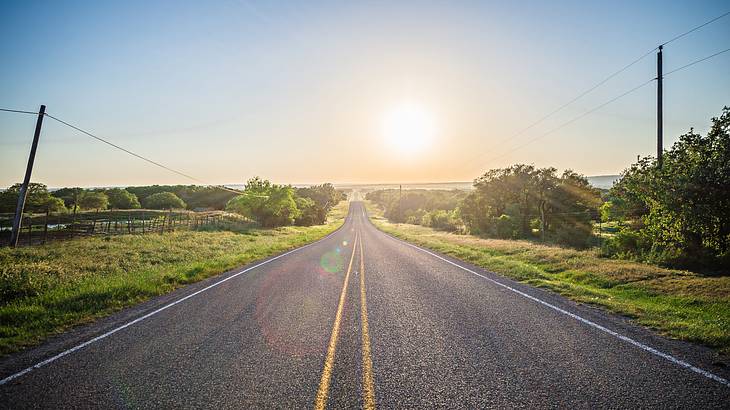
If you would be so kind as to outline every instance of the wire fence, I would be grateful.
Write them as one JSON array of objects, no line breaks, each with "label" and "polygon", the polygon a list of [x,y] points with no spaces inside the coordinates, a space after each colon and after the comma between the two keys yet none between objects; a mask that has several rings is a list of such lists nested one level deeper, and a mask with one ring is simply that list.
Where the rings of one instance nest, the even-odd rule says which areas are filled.
[{"label": "wire fence", "polygon": [[[18,246],[32,246],[45,244],[52,241],[65,240],[82,237],[120,235],[127,234],[162,234],[182,230],[196,230],[208,227],[218,227],[230,222],[235,222],[240,225],[255,225],[251,222],[222,211],[197,212],[193,211],[166,211],[143,209],[133,210],[109,210],[94,212],[32,214],[23,216],[18,242]],[[0,246],[9,244],[12,227],[13,214],[0,214]]]}]

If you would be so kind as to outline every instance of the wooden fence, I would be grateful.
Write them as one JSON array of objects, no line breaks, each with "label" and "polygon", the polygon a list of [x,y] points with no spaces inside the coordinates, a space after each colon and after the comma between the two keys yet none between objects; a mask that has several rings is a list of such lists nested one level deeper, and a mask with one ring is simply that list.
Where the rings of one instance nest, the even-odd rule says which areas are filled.
[{"label": "wooden fence", "polygon": [[[24,216],[22,222],[18,245],[27,246],[43,244],[54,240],[69,239],[82,236],[105,235],[164,233],[182,229],[198,229],[205,226],[218,225],[227,215],[221,211],[200,212],[182,211],[135,210],[113,210],[111,211],[89,212],[54,214],[50,213]],[[0,245],[5,245],[9,243],[12,226],[12,215],[2,214],[0,218]]]}]

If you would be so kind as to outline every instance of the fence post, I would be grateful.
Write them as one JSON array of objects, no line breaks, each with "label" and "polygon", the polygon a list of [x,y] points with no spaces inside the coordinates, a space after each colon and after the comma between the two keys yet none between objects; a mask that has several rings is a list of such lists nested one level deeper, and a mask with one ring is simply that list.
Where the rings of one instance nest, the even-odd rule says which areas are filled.
[{"label": "fence post", "polygon": [[41,243],[45,244],[47,240],[48,228],[49,209],[47,206],[44,222],[44,227],[43,242]]},{"label": "fence post", "polygon": [[73,213],[71,227],[71,238],[73,238],[75,232],[76,226],[77,207],[75,202]]},{"label": "fence post", "polygon": [[31,217],[27,217],[26,222],[27,220],[28,230],[28,245],[31,246],[32,244],[32,219]]}]

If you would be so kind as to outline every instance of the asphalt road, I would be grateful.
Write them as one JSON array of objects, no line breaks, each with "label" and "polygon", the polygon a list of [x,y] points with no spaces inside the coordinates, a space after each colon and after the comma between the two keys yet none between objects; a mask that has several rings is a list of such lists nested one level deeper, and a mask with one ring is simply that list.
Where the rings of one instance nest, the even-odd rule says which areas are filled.
[{"label": "asphalt road", "polygon": [[729,408],[728,372],[708,349],[662,338],[623,319],[514,282],[456,260],[429,253],[385,235],[368,222],[362,204],[354,201],[344,227],[321,241],[286,254],[195,284],[48,341],[44,345],[0,360],[0,405],[4,408],[342,408],[365,407],[400,408],[611,407]]}]

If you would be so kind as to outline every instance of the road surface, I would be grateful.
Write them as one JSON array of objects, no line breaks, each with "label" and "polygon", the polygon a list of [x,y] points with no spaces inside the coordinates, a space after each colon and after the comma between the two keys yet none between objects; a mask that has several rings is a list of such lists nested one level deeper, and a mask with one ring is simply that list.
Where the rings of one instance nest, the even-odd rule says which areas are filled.
[{"label": "road surface", "polygon": [[382,233],[369,223],[361,202],[352,202],[347,220],[341,229],[319,242],[182,289],[51,340],[43,345],[0,361],[0,402],[3,408],[380,408],[627,407],[727,407],[730,400],[727,370],[712,362],[712,352],[680,342],[665,340],[622,319],[509,280],[461,262],[416,248]]}]

